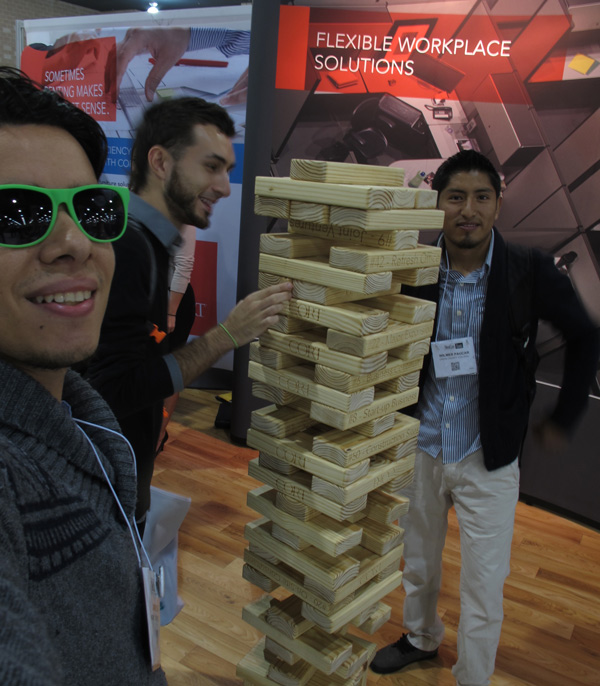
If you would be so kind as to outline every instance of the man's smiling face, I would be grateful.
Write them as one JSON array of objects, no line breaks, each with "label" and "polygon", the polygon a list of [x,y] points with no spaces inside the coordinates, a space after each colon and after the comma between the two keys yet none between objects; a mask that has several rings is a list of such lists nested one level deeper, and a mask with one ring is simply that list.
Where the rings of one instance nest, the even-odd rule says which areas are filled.
[{"label": "man's smiling face", "polygon": [[[62,370],[89,357],[96,349],[114,268],[114,256],[112,244],[92,242],[81,230],[62,205],[58,210],[56,223],[48,237],[38,244],[23,248],[0,247],[0,356],[38,379],[48,370]],[[57,127],[41,125],[0,126],[0,184],[25,184],[47,188],[69,188],[97,183],[95,173],[82,147],[69,133]]]},{"label": "man's smiling face", "polygon": [[487,174],[484,172],[474,171],[458,172],[450,177],[448,185],[439,193],[438,208],[445,212],[443,231],[446,243],[461,249],[471,249],[483,247],[488,244],[491,238],[492,227],[498,216],[501,202],[498,198]]},{"label": "man's smiling face", "polygon": [[215,126],[198,124],[194,128],[194,142],[183,150],[182,154],[176,158],[171,155],[171,166],[164,183],[164,197],[170,215],[178,224],[188,224],[201,228],[207,228],[214,205],[219,199],[230,195],[229,174],[235,163],[235,159],[231,139]]}]

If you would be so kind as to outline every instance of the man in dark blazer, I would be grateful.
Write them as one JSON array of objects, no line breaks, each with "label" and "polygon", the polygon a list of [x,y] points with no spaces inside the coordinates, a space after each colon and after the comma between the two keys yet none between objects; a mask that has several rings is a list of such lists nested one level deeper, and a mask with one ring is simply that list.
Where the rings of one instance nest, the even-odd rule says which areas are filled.
[{"label": "man in dark blazer", "polygon": [[460,620],[458,631],[458,659],[452,670],[458,686],[487,686],[493,673],[502,622],[503,584],[509,572],[515,509],[519,493],[518,455],[525,435],[534,388],[535,338],[539,318],[550,322],[563,334],[566,344],[564,378],[556,407],[537,429],[539,439],[548,450],[564,445],[584,410],[596,368],[599,345],[598,332],[579,301],[568,277],[557,270],[551,257],[505,243],[493,225],[501,210],[501,179],[491,163],[480,152],[462,151],[441,164],[431,186],[438,191],[438,207],[445,211],[439,284],[404,291],[437,302],[436,324],[430,352],[424,365],[416,414],[421,421],[414,480],[408,490],[410,510],[402,522],[406,526],[404,584],[406,594],[403,623],[409,632],[377,653],[370,668],[377,673],[393,673],[414,662],[435,657],[445,629],[436,609],[441,582],[442,557],[449,509],[454,505],[460,530],[461,547]]}]

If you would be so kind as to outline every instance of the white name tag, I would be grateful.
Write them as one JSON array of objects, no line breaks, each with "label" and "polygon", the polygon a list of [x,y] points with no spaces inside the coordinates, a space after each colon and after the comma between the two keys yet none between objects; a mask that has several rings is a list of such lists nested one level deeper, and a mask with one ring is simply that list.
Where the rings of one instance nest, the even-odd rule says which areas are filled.
[{"label": "white name tag", "polygon": [[144,589],[146,615],[148,632],[148,636],[152,669],[155,670],[160,667],[160,602],[159,591],[156,574],[146,566],[141,569]]},{"label": "white name tag", "polygon": [[472,375],[477,373],[477,365],[472,337],[463,338],[431,343],[432,354],[436,376],[438,378],[444,378],[467,375]]}]

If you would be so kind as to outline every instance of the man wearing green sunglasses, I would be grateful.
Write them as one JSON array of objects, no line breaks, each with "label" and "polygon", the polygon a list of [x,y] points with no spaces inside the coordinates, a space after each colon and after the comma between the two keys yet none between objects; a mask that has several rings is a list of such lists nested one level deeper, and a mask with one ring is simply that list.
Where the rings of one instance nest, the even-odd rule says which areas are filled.
[{"label": "man wearing green sunglasses", "polygon": [[148,659],[148,633],[143,616],[144,593],[139,566],[144,557],[133,526],[136,486],[132,455],[109,408],[99,395],[69,367],[89,357],[96,348],[114,269],[113,241],[124,232],[129,192],[96,184],[106,159],[106,139],[97,122],[50,90],[42,90],[14,69],[0,68],[0,683],[15,686],[30,684],[97,686],[112,684],[166,684],[165,674]]}]

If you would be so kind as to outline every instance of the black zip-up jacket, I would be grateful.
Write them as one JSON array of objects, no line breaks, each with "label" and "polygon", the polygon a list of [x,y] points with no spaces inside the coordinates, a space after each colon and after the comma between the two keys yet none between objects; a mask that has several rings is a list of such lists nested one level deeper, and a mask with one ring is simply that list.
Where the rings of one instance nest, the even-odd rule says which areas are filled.
[{"label": "black zip-up jacket", "polygon": [[[513,340],[513,326],[511,322],[507,245],[495,228],[495,238],[480,337],[480,356],[478,369],[480,434],[486,468],[490,471],[511,463],[518,455],[527,429],[531,399],[527,370]],[[563,380],[557,403],[549,418],[555,424],[568,433],[572,433],[587,404],[588,396],[597,366],[600,346],[598,328],[593,324],[573,288],[570,279],[556,268],[552,257],[532,248],[531,254],[532,284],[530,335],[529,349],[533,349],[539,319],[548,321],[561,332],[566,342]],[[438,302],[440,284],[418,287],[403,287],[402,292],[408,295]],[[425,359],[420,381],[421,388],[427,375],[431,358],[430,353]]]}]

